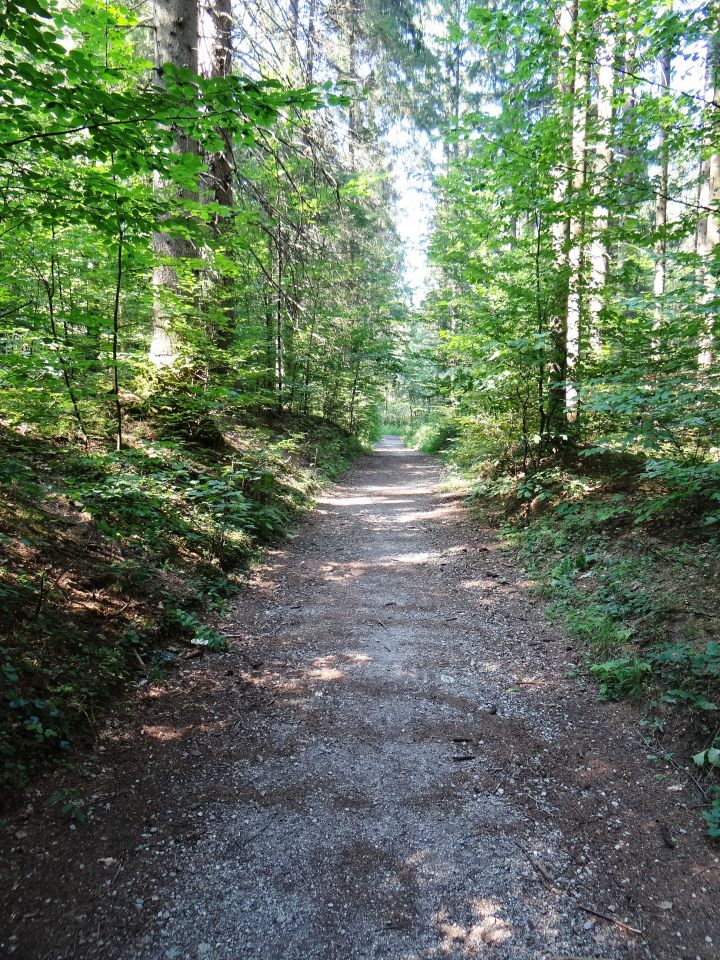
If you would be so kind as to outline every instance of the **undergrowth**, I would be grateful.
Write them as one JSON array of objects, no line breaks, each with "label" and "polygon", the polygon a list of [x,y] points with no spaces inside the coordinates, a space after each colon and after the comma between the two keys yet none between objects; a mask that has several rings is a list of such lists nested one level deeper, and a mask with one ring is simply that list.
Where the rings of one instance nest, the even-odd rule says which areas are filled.
[{"label": "undergrowth", "polygon": [[263,545],[284,532],[309,505],[320,483],[341,473],[362,450],[359,440],[318,418],[282,418],[251,421],[210,437],[212,445],[165,431],[138,429],[130,448],[119,453],[55,442],[6,430],[0,431],[0,628],[3,637],[0,652],[0,793],[7,801],[48,761],[65,758],[92,733],[104,705],[129,681],[161,678],[167,665],[196,646],[220,651],[226,641],[203,622],[205,614],[223,607],[240,582],[238,574]]},{"label": "undergrowth", "polygon": [[494,444],[482,424],[471,428],[454,418],[419,425],[406,434],[406,441],[426,452],[441,452],[452,469],[463,476],[476,511],[501,529],[507,543],[519,556],[545,602],[548,618],[563,625],[579,644],[603,700],[635,699],[654,717],[654,731],[670,731],[687,745],[687,759],[695,780],[706,778],[704,789],[711,801],[705,815],[711,836],[720,838],[720,798],[713,775],[720,766],[720,615],[717,592],[720,581],[720,548],[714,526],[717,515],[716,469],[689,467],[685,474],[663,472],[654,461],[596,453],[586,457],[570,451],[564,460],[523,471],[513,456],[487,456]]}]

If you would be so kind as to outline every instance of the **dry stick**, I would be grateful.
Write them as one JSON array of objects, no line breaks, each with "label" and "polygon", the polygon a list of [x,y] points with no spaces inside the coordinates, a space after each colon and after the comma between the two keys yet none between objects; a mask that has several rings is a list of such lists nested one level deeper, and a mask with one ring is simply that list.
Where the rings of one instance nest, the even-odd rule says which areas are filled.
[{"label": "dry stick", "polygon": [[553,894],[557,894],[562,891],[556,886],[552,877],[543,865],[532,856],[525,848],[518,844],[518,847],[528,860],[531,865],[541,877],[548,886],[550,890]]},{"label": "dry stick", "polygon": [[33,624],[37,619],[39,615],[43,599],[44,591],[45,572],[43,571],[40,577],[40,583],[38,599],[35,608],[34,612],[29,621]]},{"label": "dry stick", "polygon": [[119,616],[123,613],[132,602],[132,600],[128,600],[119,610],[108,613],[108,618],[111,618]]},{"label": "dry stick", "polygon": [[603,958],[592,957],[587,955],[578,955],[563,954],[555,956],[551,960],[603,960]]},{"label": "dry stick", "polygon": [[591,915],[605,920],[614,924],[627,931],[641,936],[643,931],[613,916],[583,905],[578,903],[578,907],[585,912]]},{"label": "dry stick", "polygon": [[[634,934],[641,935],[643,931],[611,915],[587,906],[580,904],[576,904],[580,909],[588,914],[605,920],[616,925],[625,930]],[[527,858],[533,867],[540,875],[547,884],[553,893],[565,893],[561,889],[555,886],[551,876],[544,866],[533,858],[530,853],[518,844],[519,848]]]}]

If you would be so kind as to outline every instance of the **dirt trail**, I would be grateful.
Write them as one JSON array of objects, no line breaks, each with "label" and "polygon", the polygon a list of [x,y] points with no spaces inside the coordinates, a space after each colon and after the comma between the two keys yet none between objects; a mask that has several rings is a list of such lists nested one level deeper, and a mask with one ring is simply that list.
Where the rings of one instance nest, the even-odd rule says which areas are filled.
[{"label": "dirt trail", "polygon": [[656,782],[630,709],[596,704],[595,691],[575,670],[577,658],[565,641],[543,622],[542,612],[490,536],[473,524],[460,500],[439,492],[438,461],[406,450],[390,437],[358,465],[259,572],[223,628],[236,637],[234,650],[177,672],[167,687],[146,690],[125,721],[111,725],[80,789],[90,793],[91,820],[75,831],[34,810],[14,826],[16,839],[4,853],[16,882],[1,895],[11,923],[0,939],[0,955],[38,959],[81,957],[151,960],[204,957],[222,960],[312,960],[468,958],[714,958],[720,941],[717,858],[702,836],[692,786],[683,779]]}]

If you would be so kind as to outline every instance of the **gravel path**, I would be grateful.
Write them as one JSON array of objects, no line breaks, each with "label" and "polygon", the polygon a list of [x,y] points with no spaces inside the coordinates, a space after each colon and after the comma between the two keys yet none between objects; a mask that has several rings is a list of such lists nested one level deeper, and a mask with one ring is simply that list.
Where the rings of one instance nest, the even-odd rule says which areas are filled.
[{"label": "gravel path", "polygon": [[[439,464],[388,438],[324,498],[296,535],[259,570],[223,628],[235,639],[233,652],[180,670],[167,687],[145,692],[128,721],[111,725],[92,769],[91,819],[82,832],[40,823],[33,838],[8,852],[19,872],[14,893],[14,939],[0,939],[9,956],[141,960],[206,957],[222,960],[422,960],[478,957],[561,960],[717,957],[718,863],[689,810],[692,786],[683,780],[658,783],[640,745],[637,720],[626,707],[598,705],[569,645],[544,623],[542,612],[492,538],[471,521],[461,500],[439,491]],[[60,857],[63,871],[49,896],[44,877]]]}]

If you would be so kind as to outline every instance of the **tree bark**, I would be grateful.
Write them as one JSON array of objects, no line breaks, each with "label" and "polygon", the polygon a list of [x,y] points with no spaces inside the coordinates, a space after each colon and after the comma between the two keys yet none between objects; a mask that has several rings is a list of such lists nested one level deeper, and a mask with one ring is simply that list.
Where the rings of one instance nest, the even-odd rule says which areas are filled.
[{"label": "tree bark", "polygon": [[316,0],[309,0],[308,13],[308,21],[306,41],[305,70],[306,81],[309,86],[314,82],[314,68],[316,33]]},{"label": "tree bark", "polygon": [[[152,335],[149,354],[150,361],[158,368],[171,366],[177,358],[177,343],[172,328],[172,302],[177,300],[180,293],[176,261],[195,257],[195,245],[188,239],[173,236],[163,231],[156,231],[153,236],[153,248],[158,262],[153,271],[154,302]],[[197,0],[153,0],[153,24],[155,44],[155,65],[158,84],[163,85],[163,68],[168,64],[198,73],[198,19]],[[176,150],[180,153],[197,153],[197,144],[178,129],[176,133]],[[165,185],[156,173],[154,180],[156,190],[161,190]]]},{"label": "tree bark", "polygon": [[[612,131],[614,82],[614,63],[616,47],[616,39],[612,29],[612,23],[607,23],[598,58],[599,62],[597,81],[597,140],[595,146],[595,174],[598,181],[595,192],[601,195],[605,190],[610,168],[613,160],[613,150],[610,142]],[[595,354],[601,351],[600,322],[609,263],[609,253],[605,237],[608,226],[608,208],[599,200],[593,209],[593,237],[590,249],[590,286],[588,308],[589,344]]]},{"label": "tree bark", "polygon": [[[659,347],[658,335],[663,323],[664,301],[666,286],[667,240],[667,220],[669,176],[669,153],[667,145],[667,133],[665,123],[661,123],[658,135],[658,151],[660,167],[655,213],[656,253],[653,282],[654,307],[653,314],[653,353],[657,359]],[[660,64],[660,82],[666,89],[671,85],[671,52],[668,48],[663,54]]]},{"label": "tree bark", "polygon": [[[199,19],[198,71],[204,77],[210,79],[221,79],[230,75],[232,67],[232,0],[200,0]],[[222,127],[218,127],[217,132],[225,148],[206,157],[208,171],[204,179],[204,193],[221,206],[231,209],[233,202],[232,175],[232,147],[226,132]],[[231,341],[235,310],[233,293],[234,285],[230,276],[219,276],[215,285],[215,290],[225,321],[217,324],[214,331],[217,344],[222,348],[227,347]],[[214,235],[220,237],[227,232],[229,221],[227,213],[217,213],[212,223]]]},{"label": "tree bark", "polygon": [[[580,356],[582,313],[582,286],[584,217],[581,210],[571,216],[569,225],[568,280],[568,294],[566,332],[566,378],[565,399],[567,419],[571,421],[577,416],[578,398],[577,380]],[[585,188],[586,174],[587,119],[588,113],[589,65],[583,67],[581,46],[577,45],[572,128],[572,190],[575,201]]]},{"label": "tree bark", "polygon": [[[718,295],[718,278],[717,267],[712,261],[720,239],[720,218],[717,211],[720,203],[720,155],[711,132],[710,141],[705,145],[713,151],[704,161],[699,197],[700,211],[697,233],[697,251],[700,257],[700,271],[705,291],[702,298],[703,311],[702,328],[699,342],[698,367],[705,371],[712,365],[715,327],[716,300]],[[716,34],[708,43],[706,83],[706,100],[710,101],[706,114],[708,124],[717,120],[717,108],[714,104],[720,101],[720,34]]]},{"label": "tree bark", "polygon": [[555,257],[557,294],[554,299],[555,305],[549,320],[550,341],[548,406],[546,420],[548,430],[552,431],[557,420],[564,417],[565,405],[565,390],[564,385],[567,361],[566,348],[569,263],[568,257],[570,222],[564,211],[570,188],[570,177],[569,173],[572,138],[567,136],[565,131],[571,129],[572,119],[571,101],[575,83],[575,58],[573,54],[574,36],[578,10],[578,0],[567,0],[561,7],[559,21],[560,47],[558,53],[558,67],[556,85],[557,110],[560,117],[563,142],[559,144],[558,151],[562,162],[552,172],[554,182],[553,199],[557,208],[551,230],[552,245]]}]

